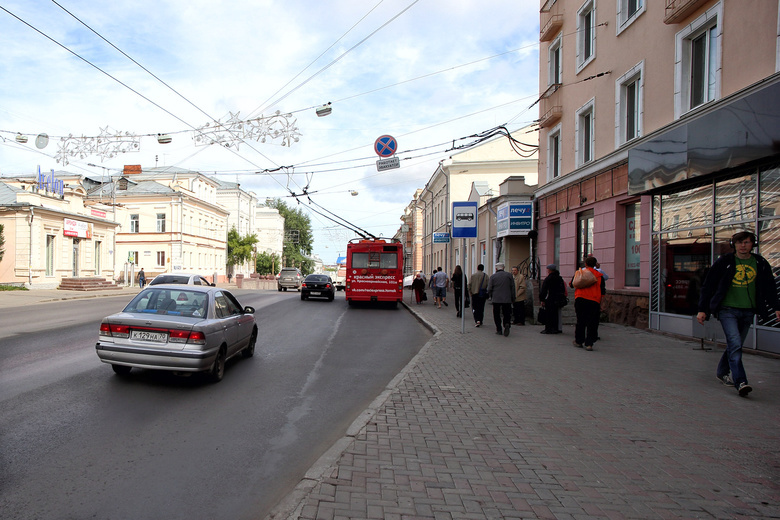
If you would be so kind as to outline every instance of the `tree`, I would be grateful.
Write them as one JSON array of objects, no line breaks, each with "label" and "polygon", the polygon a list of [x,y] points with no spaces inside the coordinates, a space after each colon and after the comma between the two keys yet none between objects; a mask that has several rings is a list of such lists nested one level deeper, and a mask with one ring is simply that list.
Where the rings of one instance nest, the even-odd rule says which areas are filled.
[{"label": "tree", "polygon": [[228,233],[227,242],[227,265],[229,272],[231,266],[240,265],[248,261],[252,258],[254,251],[254,246],[258,241],[256,235],[247,235],[240,237],[234,225]]},{"label": "tree", "polygon": [[310,219],[300,208],[292,209],[279,199],[273,199],[267,203],[267,207],[276,208],[284,219],[284,228],[285,234],[283,250],[282,267],[299,267],[304,274],[310,274],[313,270],[313,261],[310,257],[312,250],[313,238]]},{"label": "tree", "polygon": [[281,269],[281,262],[279,256],[274,253],[262,252],[257,254],[256,263],[256,271],[258,274],[265,275],[269,274],[274,275]]},{"label": "tree", "polygon": [[2,261],[4,254],[5,250],[4,243],[5,245],[4,232],[4,225],[0,224],[0,261]]}]

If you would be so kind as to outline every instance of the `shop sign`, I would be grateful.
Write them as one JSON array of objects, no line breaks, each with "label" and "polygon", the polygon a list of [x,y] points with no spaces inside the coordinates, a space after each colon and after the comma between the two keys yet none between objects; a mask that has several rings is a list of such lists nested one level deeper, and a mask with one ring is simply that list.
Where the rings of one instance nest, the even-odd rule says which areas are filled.
[{"label": "shop sign", "polygon": [[497,237],[512,236],[526,236],[533,229],[533,203],[530,201],[516,201],[514,202],[507,202],[499,206],[496,213],[497,219]]},{"label": "shop sign", "polygon": [[79,238],[91,239],[93,234],[93,224],[66,218],[63,225],[64,232],[64,236]]}]

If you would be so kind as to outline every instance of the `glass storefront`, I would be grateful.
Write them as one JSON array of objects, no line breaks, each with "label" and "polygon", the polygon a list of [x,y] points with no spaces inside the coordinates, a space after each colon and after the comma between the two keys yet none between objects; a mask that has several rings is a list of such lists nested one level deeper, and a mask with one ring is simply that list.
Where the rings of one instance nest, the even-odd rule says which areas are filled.
[{"label": "glass storefront", "polygon": [[[729,244],[731,236],[738,231],[752,231],[759,237],[756,252],[768,260],[775,273],[775,291],[780,287],[780,165],[752,169],[734,178],[715,180],[684,190],[653,196],[651,299],[651,312],[690,316],[695,315],[701,286],[715,258],[732,250]],[[780,322],[772,316],[759,319],[758,326],[780,328]]]}]

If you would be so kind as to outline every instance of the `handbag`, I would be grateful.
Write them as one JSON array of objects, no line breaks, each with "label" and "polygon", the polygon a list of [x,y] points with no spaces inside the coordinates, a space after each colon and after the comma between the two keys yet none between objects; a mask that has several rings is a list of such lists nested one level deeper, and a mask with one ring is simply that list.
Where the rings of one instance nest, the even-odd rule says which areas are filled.
[{"label": "handbag", "polygon": [[545,307],[540,307],[538,313],[537,318],[537,322],[541,324],[545,324],[547,315],[547,311]]},{"label": "handbag", "polygon": [[465,295],[465,299],[464,308],[469,308],[470,306],[470,298],[468,292]]},{"label": "handbag", "polygon": [[422,301],[427,301],[428,299],[427,294],[428,293],[424,292],[422,294]]},{"label": "handbag", "polygon": [[581,268],[583,269],[578,269],[575,273],[574,278],[572,283],[575,288],[579,289],[583,289],[591,286],[596,283],[596,278],[591,271],[585,268]]},{"label": "handbag", "polygon": [[564,307],[569,304],[569,300],[568,297],[562,295],[557,302],[558,307]]}]

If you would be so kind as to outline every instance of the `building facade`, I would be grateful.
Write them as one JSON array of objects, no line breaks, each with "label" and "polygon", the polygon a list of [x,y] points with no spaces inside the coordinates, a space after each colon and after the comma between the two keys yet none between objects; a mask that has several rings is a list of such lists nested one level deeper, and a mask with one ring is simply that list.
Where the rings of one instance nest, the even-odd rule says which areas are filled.
[{"label": "building facade", "polygon": [[[750,215],[736,210],[726,218],[715,210],[717,194],[729,191],[718,179],[729,178],[728,186],[752,184],[752,193],[762,193],[770,176],[758,163],[771,162],[778,152],[754,142],[753,133],[762,134],[761,143],[779,139],[775,119],[758,117],[764,110],[773,115],[778,98],[766,95],[780,66],[779,12],[777,0],[737,2],[721,0],[548,0],[540,2],[540,188],[536,191],[540,263],[558,263],[565,278],[587,255],[594,254],[610,277],[603,307],[612,321],[695,336],[716,336],[716,326],[701,331],[693,322],[695,291],[706,269],[723,249],[725,236],[744,228],[770,239],[760,242],[759,251],[776,266],[769,229],[773,229],[772,205],[755,204]],[[763,349],[761,338],[777,324],[758,322],[748,343]],[[674,253],[676,241],[697,243],[693,251]],[[691,183],[707,186],[690,195]],[[729,154],[736,143],[746,153]],[[734,114],[750,104],[751,110]]]},{"label": "building facade", "polygon": [[526,144],[527,154],[519,155],[506,136],[493,139],[453,155],[440,163],[417,199],[416,206],[422,209],[424,217],[422,242],[423,270],[428,275],[439,266],[449,273],[462,262],[469,249],[464,247],[460,240],[456,243],[451,240],[452,222],[452,202],[468,201],[474,183],[481,183],[485,190],[494,196],[499,193],[499,185],[509,177],[522,175],[528,184],[537,184],[538,167],[536,150],[538,135],[534,127],[526,127],[513,133],[512,138]]}]

